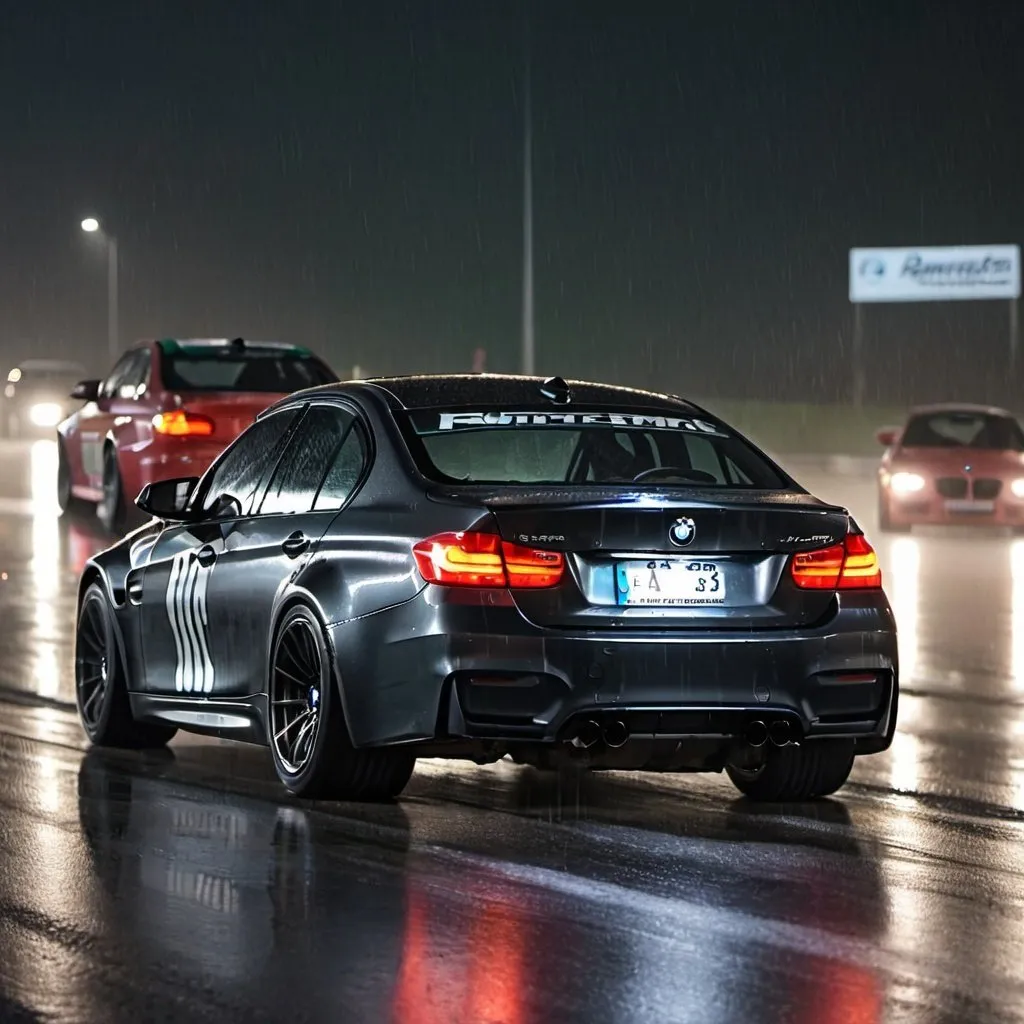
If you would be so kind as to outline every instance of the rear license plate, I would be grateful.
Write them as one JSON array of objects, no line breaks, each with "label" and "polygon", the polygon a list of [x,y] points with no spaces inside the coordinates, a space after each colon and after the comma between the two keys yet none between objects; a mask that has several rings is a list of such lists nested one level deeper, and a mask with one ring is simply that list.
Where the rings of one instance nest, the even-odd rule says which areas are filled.
[{"label": "rear license plate", "polygon": [[616,580],[617,604],[623,605],[670,606],[703,606],[724,604],[726,595],[726,573],[723,566],[716,562],[702,560],[664,559],[651,559],[616,563]]},{"label": "rear license plate", "polygon": [[986,514],[994,512],[995,506],[995,501],[971,500],[950,500],[945,502],[945,507],[948,512],[962,514]]}]

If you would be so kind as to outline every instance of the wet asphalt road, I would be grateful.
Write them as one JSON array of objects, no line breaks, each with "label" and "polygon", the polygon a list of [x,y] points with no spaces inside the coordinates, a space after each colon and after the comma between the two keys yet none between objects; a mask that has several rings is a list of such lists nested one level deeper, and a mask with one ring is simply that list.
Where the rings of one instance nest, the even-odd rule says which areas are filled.
[{"label": "wet asphalt road", "polygon": [[[88,754],[72,710],[72,628],[77,567],[104,540],[85,525],[58,522],[54,501],[55,453],[48,443],[0,448],[0,665],[0,1021],[360,1021],[402,1024],[523,1024],[542,1021],[663,1022],[980,1022],[1024,1019],[1024,540],[937,534],[876,540],[900,627],[904,680],[900,728],[891,752],[859,761],[852,782],[832,801],[767,809],[750,807],[719,777],[604,775],[565,781],[507,764],[490,767],[422,763],[399,806],[303,805],[281,796],[263,750],[181,736],[160,756]],[[874,499],[871,482],[800,471],[808,486],[853,508],[872,535]]]}]

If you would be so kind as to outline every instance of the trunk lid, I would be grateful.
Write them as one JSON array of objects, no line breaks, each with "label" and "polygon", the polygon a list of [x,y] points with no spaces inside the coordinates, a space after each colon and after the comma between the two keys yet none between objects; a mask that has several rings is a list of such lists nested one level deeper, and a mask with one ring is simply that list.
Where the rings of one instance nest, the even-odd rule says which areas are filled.
[{"label": "trunk lid", "polygon": [[802,590],[794,586],[787,570],[791,554],[839,544],[850,528],[849,512],[799,492],[722,491],[686,494],[601,488],[462,488],[433,492],[434,500],[468,502],[488,508],[503,539],[517,544],[564,552],[568,571],[557,588],[512,592],[519,611],[539,626],[583,630],[726,629],[744,631],[768,628],[791,628],[817,621],[828,611],[835,592]]},{"label": "trunk lid", "polygon": [[209,417],[214,425],[211,440],[227,444],[252,423],[260,412],[286,395],[263,392],[217,392],[203,391],[199,392],[179,392],[175,395],[180,402],[180,406],[190,413]]}]

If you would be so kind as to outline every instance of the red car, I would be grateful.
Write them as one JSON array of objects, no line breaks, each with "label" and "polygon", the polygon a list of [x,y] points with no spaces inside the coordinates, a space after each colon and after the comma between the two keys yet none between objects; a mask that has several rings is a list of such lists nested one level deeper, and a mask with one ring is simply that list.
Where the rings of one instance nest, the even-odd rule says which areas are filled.
[{"label": "red car", "polygon": [[878,432],[878,441],[887,448],[878,471],[879,529],[888,532],[907,532],[916,524],[965,524],[1008,527],[1024,533],[1024,432],[1015,416],[1006,410],[979,405],[947,404],[913,408],[903,429],[888,428]]},{"label": "red car", "polygon": [[268,405],[297,390],[338,380],[337,375],[321,360],[302,347],[279,344],[234,340],[165,340],[145,342],[124,353],[105,380],[85,380],[76,385],[71,396],[86,404],[58,425],[58,495],[62,511],[84,503],[94,504],[103,526],[114,533],[124,530],[133,500],[145,484],[162,479],[201,475],[220,452]]}]

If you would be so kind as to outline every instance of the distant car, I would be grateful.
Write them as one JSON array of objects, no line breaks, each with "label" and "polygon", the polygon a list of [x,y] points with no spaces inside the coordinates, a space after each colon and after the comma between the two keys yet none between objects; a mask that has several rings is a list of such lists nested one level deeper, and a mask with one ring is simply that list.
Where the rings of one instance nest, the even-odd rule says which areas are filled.
[{"label": "distant car", "polygon": [[170,477],[201,476],[213,460],[265,408],[291,392],[337,380],[335,372],[307,349],[291,345],[235,340],[165,340],[145,342],[124,353],[105,380],[86,380],[76,384],[71,397],[87,403],[58,426],[58,498],[63,511],[83,503],[93,503],[104,527],[116,533],[124,529],[132,501],[146,484]]},{"label": "distant car", "polygon": [[844,785],[856,756],[886,750],[895,730],[898,688],[896,629],[874,550],[848,512],[812,497],[755,447],[711,414],[675,397],[589,383],[480,375],[391,378],[331,385],[291,396],[262,414],[200,479],[165,480],[145,487],[137,504],[156,519],[89,561],[79,583],[76,693],[82,723],[92,743],[118,747],[160,746],[181,729],[269,745],[279,779],[295,795],[388,800],[403,791],[417,757],[463,758],[487,764],[505,756],[546,769],[567,763],[608,770],[726,771],[742,793],[759,800],[795,800],[828,795]]},{"label": "distant car", "polygon": [[80,404],[69,398],[72,387],[86,372],[83,366],[76,362],[57,359],[24,359],[8,371],[0,409],[0,435],[11,438],[42,436],[53,437],[54,428]]},{"label": "distant car", "polygon": [[878,432],[878,441],[886,447],[878,472],[878,520],[882,532],[907,532],[915,525],[962,524],[1009,527],[1018,532],[1024,530],[1024,432],[1013,413],[994,407],[964,404],[942,404],[913,408],[903,428],[886,428]]}]

